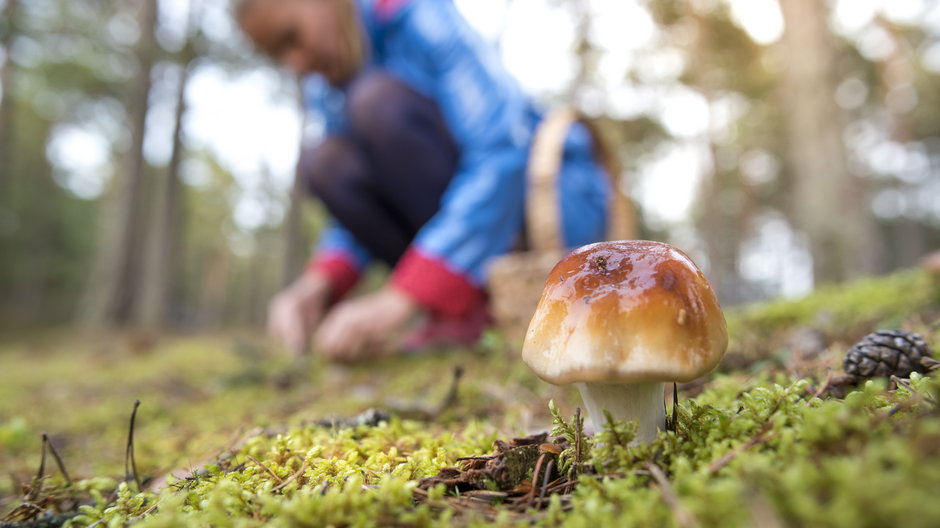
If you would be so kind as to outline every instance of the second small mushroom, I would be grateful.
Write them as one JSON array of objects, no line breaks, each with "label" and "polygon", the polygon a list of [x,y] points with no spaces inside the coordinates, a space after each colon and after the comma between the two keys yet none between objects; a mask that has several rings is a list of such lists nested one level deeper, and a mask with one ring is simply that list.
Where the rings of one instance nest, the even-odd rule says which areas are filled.
[{"label": "second small mushroom", "polygon": [[604,409],[616,420],[634,420],[638,422],[636,442],[649,443],[665,425],[664,382],[688,382],[711,371],[723,357],[727,344],[726,323],[713,289],[691,259],[678,249],[663,243],[647,241],[616,241],[593,244],[579,248],[561,260],[550,273],[538,306],[527,330],[522,355],[524,362],[542,379],[555,384],[577,383],[595,432],[604,427]]}]

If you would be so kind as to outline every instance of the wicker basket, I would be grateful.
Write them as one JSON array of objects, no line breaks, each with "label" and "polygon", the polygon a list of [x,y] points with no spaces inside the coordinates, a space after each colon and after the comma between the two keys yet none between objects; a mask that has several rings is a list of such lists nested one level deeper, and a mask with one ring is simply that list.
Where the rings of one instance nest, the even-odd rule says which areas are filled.
[{"label": "wicker basket", "polygon": [[635,238],[632,204],[620,191],[617,181],[620,171],[615,154],[603,140],[597,127],[568,106],[551,112],[538,127],[530,153],[527,174],[529,187],[526,208],[526,250],[512,252],[495,260],[489,271],[488,283],[490,295],[490,309],[497,325],[509,339],[518,340],[523,337],[542,292],[546,278],[553,267],[566,253],[561,234],[561,217],[557,183],[562,160],[565,140],[569,128],[576,123],[583,123],[591,134],[595,147],[595,154],[612,179],[613,192],[609,210],[607,239],[614,240]]}]

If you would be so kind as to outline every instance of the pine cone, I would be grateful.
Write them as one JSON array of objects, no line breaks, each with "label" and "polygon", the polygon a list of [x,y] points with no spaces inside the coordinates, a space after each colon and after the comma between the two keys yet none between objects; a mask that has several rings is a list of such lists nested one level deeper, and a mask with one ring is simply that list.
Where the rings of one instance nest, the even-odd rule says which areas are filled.
[{"label": "pine cone", "polygon": [[925,340],[920,334],[898,330],[880,330],[866,336],[849,350],[844,360],[844,369],[846,373],[859,379],[896,376],[906,378],[913,372],[927,372],[928,368],[921,358],[931,358],[932,354]]}]

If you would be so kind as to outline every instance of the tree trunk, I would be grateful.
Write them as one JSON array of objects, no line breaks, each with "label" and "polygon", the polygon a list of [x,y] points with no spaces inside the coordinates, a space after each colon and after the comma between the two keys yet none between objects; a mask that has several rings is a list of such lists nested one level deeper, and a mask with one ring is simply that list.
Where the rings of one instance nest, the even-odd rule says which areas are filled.
[{"label": "tree trunk", "polygon": [[245,290],[241,305],[244,307],[235,319],[239,324],[250,327],[259,327],[263,324],[268,297],[270,294],[271,274],[266,272],[266,264],[274,260],[266,258],[267,253],[264,249],[264,245],[268,242],[267,237],[256,233],[255,238],[258,249],[246,265],[248,274],[245,280]]},{"label": "tree trunk", "polygon": [[788,59],[782,89],[783,104],[787,110],[788,164],[793,183],[792,220],[808,238],[812,254],[814,280],[817,284],[845,280],[870,270],[874,256],[869,244],[872,240],[873,224],[867,213],[860,181],[848,169],[846,149],[843,143],[843,116],[833,99],[837,84],[835,75],[837,58],[834,40],[828,25],[829,13],[826,2],[815,0],[779,0],[785,26],[782,44]]},{"label": "tree trunk", "polygon": [[[882,61],[876,63],[880,84],[883,108],[887,109],[891,139],[903,145],[907,145],[917,140],[912,118],[913,114],[911,108],[905,106],[903,102],[899,105],[897,99],[898,94],[910,93],[909,97],[916,97],[916,67],[912,60],[917,54],[901,29],[894,23],[880,15],[875,18],[875,23],[884,30],[893,42],[893,51]],[[909,209],[895,219],[890,220],[892,235],[882,242],[889,250],[880,252],[886,261],[878,262],[880,272],[916,266],[920,258],[929,251],[927,241],[926,225],[912,216]]]},{"label": "tree trunk", "polygon": [[688,16],[692,18],[694,31],[689,46],[688,53],[691,60],[690,72],[692,85],[706,100],[709,113],[709,125],[698,139],[699,145],[708,152],[709,164],[703,175],[697,197],[697,208],[701,221],[700,233],[706,245],[709,262],[709,277],[723,297],[723,302],[738,303],[749,300],[749,292],[739,275],[740,243],[745,237],[751,223],[754,209],[752,195],[747,184],[740,176],[740,171],[724,169],[719,162],[719,147],[714,136],[712,122],[717,98],[721,91],[714,83],[714,76],[709,75],[716,66],[713,60],[716,54],[713,44],[715,38],[711,33],[705,14],[715,7],[702,5],[693,2],[689,5]]},{"label": "tree trunk", "polygon": [[198,326],[204,330],[210,330],[218,328],[223,320],[226,303],[228,296],[228,290],[231,260],[231,254],[227,247],[222,246],[207,250],[198,306],[197,321]]},{"label": "tree trunk", "polygon": [[[13,196],[12,180],[17,171],[14,167],[13,150],[12,146],[14,139],[12,121],[12,116],[14,103],[13,86],[15,67],[9,53],[13,39],[17,31],[17,15],[18,0],[8,0],[0,13],[0,43],[5,59],[0,66],[0,250],[9,251],[19,246],[17,230],[7,226],[15,225],[17,218],[17,198]],[[8,290],[15,285],[16,266],[8,260],[5,267],[7,271],[0,275],[0,290]],[[14,313],[15,307],[8,299],[0,300],[0,308],[5,312],[8,307]]]},{"label": "tree trunk", "polygon": [[4,196],[6,191],[9,187],[9,180],[12,176],[13,160],[12,138],[13,128],[12,124],[14,64],[10,56],[10,49],[16,30],[18,0],[8,0],[2,12],[2,25],[3,32],[0,36],[0,46],[3,50],[5,58],[0,75],[0,125],[0,196]]},{"label": "tree trunk", "polygon": [[575,24],[575,43],[574,48],[577,59],[577,68],[575,75],[566,91],[565,100],[580,110],[584,110],[584,92],[593,84],[592,75],[596,70],[597,52],[589,38],[591,31],[591,15],[590,2],[586,0],[575,0],[567,4],[572,13]]},{"label": "tree trunk", "polygon": [[172,150],[169,164],[155,195],[150,225],[151,233],[147,239],[142,279],[140,284],[137,323],[141,326],[153,329],[162,328],[166,324],[173,283],[173,275],[179,240],[179,229],[183,224],[180,214],[180,183],[179,169],[184,148],[182,137],[182,122],[186,112],[185,91],[189,75],[189,66],[183,66],[177,96]]},{"label": "tree trunk", "polygon": [[192,40],[198,27],[199,13],[191,3],[188,30],[189,40],[180,55],[180,78],[177,87],[172,150],[169,163],[157,193],[150,224],[152,232],[147,242],[137,315],[137,324],[147,329],[156,330],[167,326],[174,282],[174,274],[180,241],[179,235],[183,222],[181,215],[180,198],[181,184],[179,171],[185,148],[183,138],[183,121],[187,110],[186,91],[196,56]]},{"label": "tree trunk", "polygon": [[92,327],[107,327],[125,323],[135,300],[139,271],[136,267],[144,225],[140,219],[145,181],[143,148],[148,102],[152,84],[151,75],[157,45],[155,37],[159,0],[143,0],[139,17],[139,26],[142,30],[137,49],[138,67],[128,102],[131,146],[127,154],[125,172],[118,177],[112,198],[114,202],[101,219],[100,241],[95,269],[88,288],[83,316],[86,324]]}]

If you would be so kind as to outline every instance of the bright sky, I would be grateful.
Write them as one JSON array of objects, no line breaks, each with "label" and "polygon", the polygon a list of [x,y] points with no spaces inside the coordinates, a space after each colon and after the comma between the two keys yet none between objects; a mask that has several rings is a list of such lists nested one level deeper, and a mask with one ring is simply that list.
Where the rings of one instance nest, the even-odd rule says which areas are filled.
[{"label": "bright sky", "polygon": [[[686,220],[699,181],[707,166],[707,151],[701,147],[704,132],[720,128],[733,117],[733,101],[721,102],[726,108],[710,107],[701,95],[683,87],[654,88],[671,84],[682,68],[682,59],[675,52],[655,48],[656,27],[638,0],[590,0],[595,19],[592,38],[606,52],[600,67],[607,100],[593,101],[600,111],[620,116],[656,115],[679,140],[652,156],[641,173],[632,176],[634,197],[642,203],[652,223],[662,227],[681,226]],[[211,149],[246,189],[239,198],[235,222],[249,230],[264,222],[255,191],[263,184],[261,175],[266,168],[275,184],[285,190],[291,181],[299,138],[300,120],[294,100],[283,96],[284,75],[268,69],[234,77],[216,68],[201,68],[189,87],[190,112],[186,123],[187,137],[196,145]],[[563,3],[542,0],[454,0],[473,26],[500,48],[505,63],[529,93],[540,99],[563,92],[574,72],[575,64],[569,51],[574,35],[571,16]],[[49,148],[50,159],[67,169],[62,182],[81,196],[92,197],[101,192],[100,173],[107,160],[107,145],[95,131],[72,126],[62,128]],[[834,13],[835,27],[844,34],[858,36],[866,53],[876,56],[884,52],[879,36],[866,34],[871,19],[880,12],[895,20],[907,22],[923,15],[931,0],[837,0]],[[779,38],[784,27],[776,0],[724,0],[730,4],[734,19],[759,43],[770,44]],[[166,119],[154,119],[147,151],[152,161],[166,161],[170,136]],[[211,31],[224,38],[240,38],[218,0],[208,0]],[[187,0],[164,0],[165,15],[176,27],[183,23]],[[748,273],[771,276],[787,266],[757,265],[750,259]],[[781,222],[769,220],[763,232],[775,234],[775,240],[795,239],[779,235]],[[627,84],[625,76],[632,69],[644,80],[644,87]],[[940,70],[940,46],[925,59]],[[931,10],[927,21],[940,28],[940,9]],[[755,254],[767,255],[767,242],[754,240]],[[798,251],[799,240],[780,250]],[[800,285],[807,281],[798,272]],[[172,33],[162,37],[172,41]],[[793,291],[792,284],[783,291]]]}]

